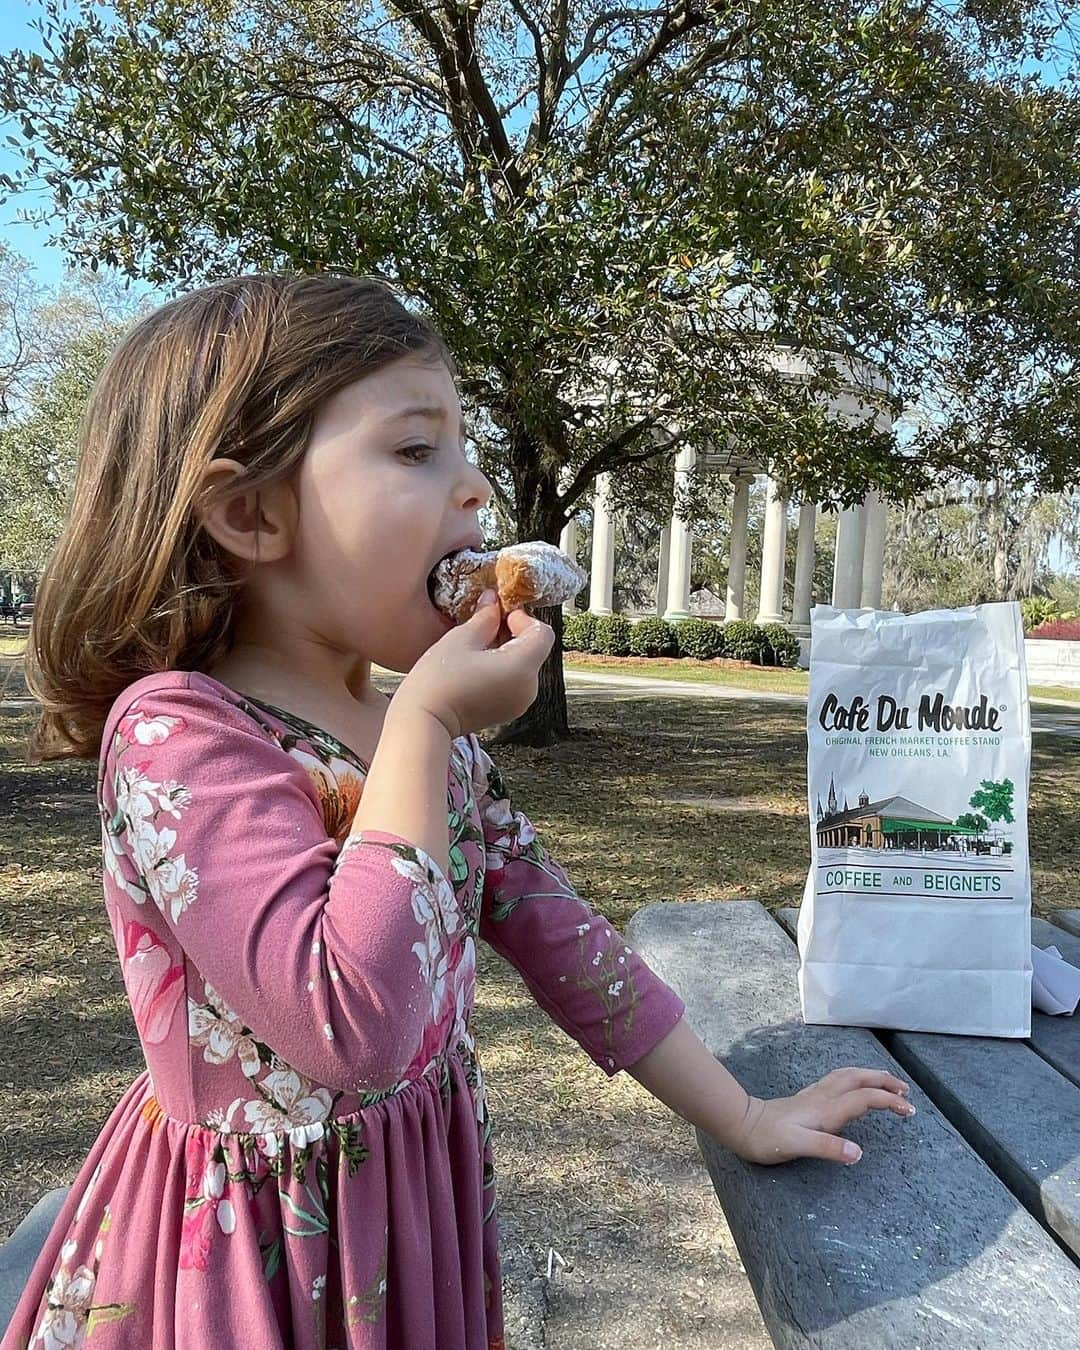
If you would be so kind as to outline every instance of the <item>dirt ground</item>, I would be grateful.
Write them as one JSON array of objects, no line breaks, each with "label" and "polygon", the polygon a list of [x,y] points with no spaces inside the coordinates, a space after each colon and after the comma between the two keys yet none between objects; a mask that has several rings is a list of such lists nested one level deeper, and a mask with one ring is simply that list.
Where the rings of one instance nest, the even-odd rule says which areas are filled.
[{"label": "dirt ground", "polygon": [[[536,1007],[516,973],[486,948],[481,951],[476,1026],[493,1114],[510,1346],[517,1350],[631,1350],[769,1346],[754,1298],[698,1155],[693,1131],[623,1073],[610,1080]],[[516,798],[583,895],[621,927],[644,902],[757,897],[772,908],[798,899],[807,863],[803,711],[783,705],[584,695],[574,695],[571,720],[582,734],[551,750],[505,749],[494,752]],[[92,763],[26,764],[20,748],[34,711],[15,674],[0,697],[0,1210],[1,1238],[45,1189],[69,1182],[113,1104],[142,1064],[103,907]],[[1055,908],[1080,891],[1080,743],[1037,736],[1033,753],[1031,827],[1037,909]],[[698,795],[728,799],[724,811],[712,813],[684,800]],[[14,662],[0,657],[0,691]]]}]

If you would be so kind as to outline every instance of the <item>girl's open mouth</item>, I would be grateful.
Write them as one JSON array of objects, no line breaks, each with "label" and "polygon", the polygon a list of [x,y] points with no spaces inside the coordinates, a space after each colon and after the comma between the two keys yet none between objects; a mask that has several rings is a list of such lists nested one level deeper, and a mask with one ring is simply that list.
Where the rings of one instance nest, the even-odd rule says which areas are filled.
[{"label": "girl's open mouth", "polygon": [[435,583],[435,573],[439,564],[436,564],[436,568],[432,569],[427,578],[426,587],[430,604],[438,617],[448,629],[456,626],[454,618],[436,605],[434,597]]}]

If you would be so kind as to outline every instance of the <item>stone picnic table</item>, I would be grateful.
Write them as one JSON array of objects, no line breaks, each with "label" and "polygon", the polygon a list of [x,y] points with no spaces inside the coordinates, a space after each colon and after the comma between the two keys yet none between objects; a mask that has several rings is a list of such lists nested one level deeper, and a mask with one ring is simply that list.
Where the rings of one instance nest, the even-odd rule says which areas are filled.
[{"label": "stone picnic table", "polygon": [[[910,1081],[917,1114],[906,1121],[875,1111],[844,1131],[864,1148],[863,1160],[852,1168],[806,1159],[772,1168],[745,1163],[698,1130],[699,1145],[773,1342],[778,1347],[932,1350],[1077,1350],[1080,1345],[1080,1017],[1049,1017],[1034,1011],[1031,1038],[1026,1041],[804,1025],[797,990],[796,908],[770,913],[754,900],[649,905],[635,913],[626,934],[653,968],[681,993],[690,1023],[718,1059],[757,1097],[787,1095],[845,1064],[887,1069]],[[1056,945],[1066,960],[1080,966],[1080,911],[1058,911],[1054,923],[1032,919],[1032,941],[1040,947]]]}]

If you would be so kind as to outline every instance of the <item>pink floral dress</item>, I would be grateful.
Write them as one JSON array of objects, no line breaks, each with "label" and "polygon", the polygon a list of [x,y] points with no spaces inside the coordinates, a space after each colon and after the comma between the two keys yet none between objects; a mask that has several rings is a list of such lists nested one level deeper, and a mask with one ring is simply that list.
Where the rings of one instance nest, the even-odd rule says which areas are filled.
[{"label": "pink floral dress", "polygon": [[482,1075],[471,1030],[477,937],[483,937],[519,970],[537,1000],[609,1076],[640,1058],[669,1032],[684,1012],[680,999],[578,895],[509,799],[495,766],[472,735],[453,742],[448,774],[449,876],[407,840],[383,831],[348,834],[364,781],[365,763],[326,732],[195,672],[169,672],[140,679],[116,702],[104,730],[99,785],[106,904],[147,1066],[116,1106],[77,1177],[2,1342],[2,1350],[93,1345],[103,1350],[263,1350],[358,1347],[391,1350],[491,1350],[504,1344],[492,1160]]}]

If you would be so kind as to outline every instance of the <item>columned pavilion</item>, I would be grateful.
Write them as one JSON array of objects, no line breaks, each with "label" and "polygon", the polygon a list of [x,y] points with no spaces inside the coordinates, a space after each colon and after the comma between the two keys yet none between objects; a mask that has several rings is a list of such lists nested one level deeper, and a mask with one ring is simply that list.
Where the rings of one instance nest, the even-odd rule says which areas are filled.
[{"label": "columned pavilion", "polygon": [[[765,474],[766,500],[759,596],[747,599],[745,590],[748,505],[751,485],[763,471],[761,466],[732,452],[716,449],[701,453],[686,445],[678,452],[674,469],[677,500],[680,478],[702,471],[727,473],[732,481],[732,507],[725,621],[752,617],[758,623],[787,622],[798,634],[809,634],[817,505],[812,501],[799,501],[798,536],[791,615],[784,613],[785,549],[790,504],[775,481]],[[882,583],[886,507],[876,492],[869,492],[860,504],[839,512],[831,603],[841,608],[880,607]],[[830,415],[855,421],[873,420],[877,430],[889,431],[892,426],[888,384],[880,371],[854,359],[830,356],[845,381],[837,394],[827,399]],[[670,621],[689,618],[692,537],[689,527],[675,513],[662,533],[657,583],[656,614]],[[592,501],[593,523],[588,610],[597,615],[611,614],[614,573],[614,524],[610,506],[608,475],[598,476]],[[777,346],[769,357],[790,379],[808,381],[814,372],[805,354]],[[571,520],[561,534],[560,548],[576,558],[579,522]]]}]

